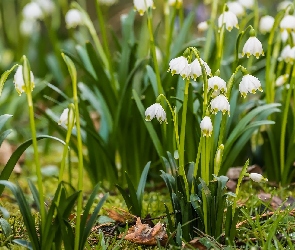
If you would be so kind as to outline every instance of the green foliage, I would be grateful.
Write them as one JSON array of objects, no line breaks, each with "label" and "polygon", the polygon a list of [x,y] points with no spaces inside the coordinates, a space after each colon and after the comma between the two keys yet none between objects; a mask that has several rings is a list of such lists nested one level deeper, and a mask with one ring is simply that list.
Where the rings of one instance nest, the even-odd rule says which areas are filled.
[{"label": "green foliage", "polygon": [[127,172],[125,173],[128,186],[128,191],[125,191],[123,187],[116,185],[124,199],[127,206],[130,212],[135,215],[139,217],[143,216],[142,215],[142,207],[144,190],[146,183],[147,177],[150,167],[151,162],[148,162],[145,166],[143,171],[138,185],[137,190],[136,191],[134,185],[132,182]]}]

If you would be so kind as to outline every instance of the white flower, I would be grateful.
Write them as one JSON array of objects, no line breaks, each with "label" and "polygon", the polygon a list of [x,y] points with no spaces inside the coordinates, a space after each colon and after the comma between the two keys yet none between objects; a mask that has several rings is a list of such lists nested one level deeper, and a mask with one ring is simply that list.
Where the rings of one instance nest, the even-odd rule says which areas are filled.
[{"label": "white flower", "polygon": [[59,119],[58,124],[58,125],[62,125],[67,126],[68,124],[68,120],[69,108],[65,108],[67,109],[64,109]]},{"label": "white flower", "polygon": [[164,122],[167,123],[165,110],[162,107],[159,103],[155,103],[146,109],[145,114],[145,120],[147,121],[151,121],[155,116],[160,123]]},{"label": "white flower", "polygon": [[39,30],[39,24],[36,20],[28,19],[23,19],[20,24],[20,30],[21,34],[25,36],[29,36],[33,34],[35,32]]},{"label": "white flower", "polygon": [[289,63],[293,64],[293,63],[295,59],[295,47],[293,47],[291,48],[289,44],[288,45],[284,47],[279,58],[279,60],[283,60],[287,63]]},{"label": "white flower", "polygon": [[251,93],[255,94],[257,90],[261,91],[262,92],[261,84],[258,78],[255,77],[251,75],[248,74],[243,76],[241,81],[239,85],[239,90],[241,94],[244,98],[246,97],[247,93]]},{"label": "white flower", "polygon": [[209,116],[205,116],[202,120],[200,124],[200,126],[203,136],[210,137],[212,135],[213,127],[211,120]]},{"label": "white flower", "polygon": [[230,31],[234,28],[233,27],[239,28],[238,24],[238,20],[236,15],[233,12],[229,11],[225,11],[224,13],[219,16],[218,21],[218,27],[221,28],[224,23],[226,28],[229,32]]},{"label": "white flower", "polygon": [[204,22],[200,22],[197,27],[200,32],[203,32],[207,30],[209,26],[208,27],[208,22],[206,21],[202,21]]},{"label": "white flower", "polygon": [[268,181],[268,179],[263,177],[261,174],[255,173],[250,173],[249,176],[250,179],[256,182],[261,182],[262,180],[267,181]]},{"label": "white flower", "polygon": [[277,87],[281,86],[286,83],[286,82],[289,78],[289,74],[285,74],[280,76],[276,79],[275,84]]},{"label": "white flower", "polygon": [[208,79],[208,85],[209,89],[213,89],[214,91],[221,90],[222,92],[226,92],[227,88],[226,87],[226,83],[223,79],[218,76],[214,76]]},{"label": "white flower", "polygon": [[279,11],[282,10],[286,10],[288,6],[292,5],[292,2],[290,1],[283,1],[279,3],[277,7],[278,12]]},{"label": "white flower", "polygon": [[41,7],[42,10],[45,15],[48,15],[54,12],[55,8],[54,2],[51,0],[36,0],[37,4]]},{"label": "white flower", "polygon": [[82,15],[80,11],[76,9],[71,9],[66,13],[65,18],[65,20],[67,28],[74,28],[79,25],[83,24],[83,22]]},{"label": "white flower", "polygon": [[243,57],[246,53],[246,55],[248,59],[250,55],[253,55],[258,59],[261,54],[263,56],[264,54],[262,46],[262,44],[256,37],[252,36],[246,41],[246,42],[243,48],[242,55]]},{"label": "white flower", "polygon": [[168,4],[171,6],[176,6],[174,7],[178,8],[182,5],[183,1],[184,0],[168,0]]},{"label": "white flower", "polygon": [[236,1],[232,2],[228,2],[227,4],[229,11],[230,11],[236,15],[237,17],[241,17],[245,15],[245,10],[242,4]]},{"label": "white flower", "polygon": [[44,16],[42,10],[39,5],[35,2],[31,2],[27,4],[26,4],[23,9],[22,12],[24,19],[28,20],[30,19],[32,20],[43,19]]},{"label": "white flower", "polygon": [[142,17],[142,15],[143,15],[145,11],[147,11],[148,8],[151,7],[153,8],[154,6],[153,0],[133,0],[134,4],[135,11],[136,9]]},{"label": "white flower", "polygon": [[239,3],[247,9],[252,9],[254,6],[255,0],[238,0]]},{"label": "white flower", "polygon": [[118,2],[116,1],[118,0],[99,0],[99,3],[103,5],[110,6]]},{"label": "white flower", "polygon": [[[196,78],[200,76],[201,74],[202,76],[202,69],[198,59],[196,59],[190,64],[191,70],[190,75],[189,75],[192,79],[196,80]],[[202,64],[205,68],[205,70],[207,74],[207,75],[211,75],[211,70],[207,63],[201,59],[200,60]]]},{"label": "white flower", "polygon": [[273,26],[274,22],[274,18],[271,16],[267,15],[262,17],[261,17],[259,25],[259,29],[261,33],[265,33],[270,32]]},{"label": "white flower", "polygon": [[283,30],[287,30],[288,32],[295,31],[295,16],[289,15],[287,15],[281,20],[280,25],[280,29]]},{"label": "white flower", "polygon": [[215,114],[219,111],[221,111],[224,115],[227,111],[229,115],[230,113],[230,105],[227,99],[224,95],[221,94],[219,95],[213,99],[212,99],[210,104],[211,106],[211,111]]},{"label": "white flower", "polygon": [[187,60],[184,56],[180,56],[180,57],[175,58],[170,61],[169,63],[169,67],[168,71],[171,71],[172,75],[177,74],[179,74],[184,78],[188,77],[190,73],[190,68],[191,68]]},{"label": "white flower", "polygon": [[[18,67],[14,76],[14,80],[15,88],[19,95],[20,96],[24,91],[25,93],[26,89],[25,83],[23,77],[23,69],[22,65],[18,66]],[[32,91],[35,85],[34,84],[34,76],[31,70],[30,72],[31,90]]]}]

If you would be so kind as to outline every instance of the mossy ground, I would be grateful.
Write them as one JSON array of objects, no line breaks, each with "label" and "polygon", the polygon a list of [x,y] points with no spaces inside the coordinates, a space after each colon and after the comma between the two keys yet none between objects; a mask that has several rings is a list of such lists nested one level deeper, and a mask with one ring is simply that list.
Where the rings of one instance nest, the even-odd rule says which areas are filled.
[{"label": "mossy ground", "polygon": [[[269,229],[273,227],[277,223],[274,236],[271,240],[273,245],[280,244],[283,246],[291,246],[295,241],[295,221],[292,210],[295,205],[291,201],[291,205],[286,208],[283,204],[278,204],[275,210],[272,198],[265,200],[259,198],[258,194],[262,192],[268,194],[272,197],[279,197],[283,202],[289,197],[295,197],[295,191],[294,186],[284,187],[275,187],[268,184],[270,183],[259,184],[248,181],[242,184],[239,203],[244,208],[239,221],[246,221],[237,231],[236,246],[233,248],[238,248],[241,246],[246,249],[252,246],[266,246]],[[24,239],[28,239],[21,215],[16,202],[12,194],[6,188],[0,200],[0,205],[8,210],[10,214],[9,222],[13,231],[11,238],[6,238],[3,233],[0,233],[0,249],[25,249],[12,243],[12,238]],[[152,247],[148,247],[131,243],[127,241],[120,240],[113,231],[110,235],[105,230],[103,242],[101,239],[99,226],[97,230],[93,230],[90,235],[88,241],[88,249],[104,249],[103,246],[109,246],[105,249],[138,249],[159,249],[159,246]],[[144,196],[143,215],[149,214],[153,219],[165,215],[165,210],[163,203],[170,205],[169,198],[165,188],[155,190],[151,184],[147,183],[146,191]],[[27,183],[27,178],[34,179],[34,166],[30,152],[26,156],[26,161],[24,165],[22,174],[18,176],[13,174],[10,179],[13,183],[18,183],[24,191],[30,203],[37,220],[38,216]],[[97,201],[99,200],[99,196],[106,192],[111,193],[99,214],[106,215],[106,209],[120,208],[129,211],[117,189],[107,190],[101,188]],[[61,159],[61,147],[50,148],[50,153],[42,154],[41,158],[42,166],[54,165],[58,167]],[[57,187],[57,177],[50,176],[45,178],[43,183],[46,196],[46,201],[49,203]],[[92,186],[85,172],[84,181],[84,188],[85,202],[92,189]],[[73,166],[72,173],[72,185],[76,187],[75,177],[77,172]],[[117,227],[115,232],[127,230],[123,227]],[[156,219],[154,223],[159,221],[166,222],[165,217],[162,219]],[[64,179],[68,181],[68,171]],[[258,217],[251,222],[251,217]],[[286,247],[286,249],[294,249],[294,247]],[[170,249],[176,248],[171,246]]]}]

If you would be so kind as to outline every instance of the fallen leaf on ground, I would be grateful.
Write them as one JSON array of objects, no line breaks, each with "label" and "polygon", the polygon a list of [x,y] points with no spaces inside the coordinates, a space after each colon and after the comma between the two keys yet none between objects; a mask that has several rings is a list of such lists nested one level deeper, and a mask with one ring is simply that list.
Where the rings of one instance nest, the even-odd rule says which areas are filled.
[{"label": "fallen leaf on ground", "polygon": [[157,245],[158,240],[159,241],[161,245],[165,245],[167,241],[168,237],[167,235],[165,226],[161,223],[159,222],[153,227],[151,227],[147,224],[142,224],[141,219],[138,217],[136,221],[136,224],[130,228],[125,236],[122,234],[118,237],[122,237],[126,240],[128,240],[134,243],[152,246],[153,245]]},{"label": "fallen leaf on ground", "polygon": [[113,209],[104,209],[107,213],[108,217],[109,217],[115,221],[120,223],[124,223],[128,222],[128,223],[132,222],[136,222],[135,221],[137,217],[131,214],[127,211],[123,209],[113,207]]}]

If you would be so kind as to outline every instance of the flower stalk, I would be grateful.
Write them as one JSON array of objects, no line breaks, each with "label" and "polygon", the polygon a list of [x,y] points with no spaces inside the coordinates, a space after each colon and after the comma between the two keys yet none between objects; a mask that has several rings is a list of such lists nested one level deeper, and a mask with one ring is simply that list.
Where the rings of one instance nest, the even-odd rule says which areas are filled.
[{"label": "flower stalk", "polygon": [[[40,208],[41,220],[43,222],[45,222],[46,218],[46,213],[44,203],[44,196],[42,179],[42,175],[40,162],[39,157],[37,141],[36,130],[34,112],[33,106],[32,95],[33,84],[31,78],[31,72],[29,62],[26,57],[27,56],[23,56],[23,66],[22,70],[25,86],[25,91],[27,95],[27,101],[29,109],[30,126],[31,130],[33,146],[34,150],[34,159],[36,167],[37,183],[39,191]],[[45,231],[44,230],[45,223],[41,223],[41,232]]]}]

